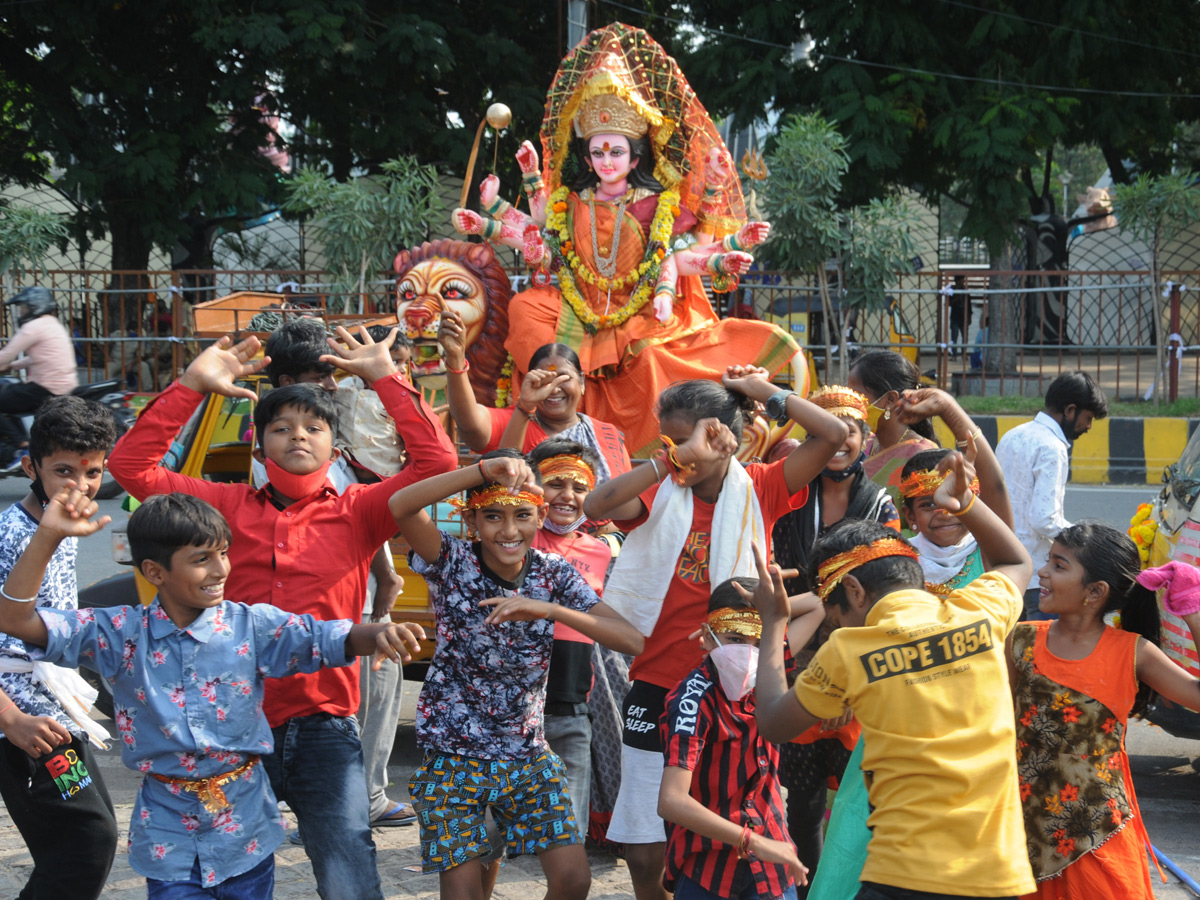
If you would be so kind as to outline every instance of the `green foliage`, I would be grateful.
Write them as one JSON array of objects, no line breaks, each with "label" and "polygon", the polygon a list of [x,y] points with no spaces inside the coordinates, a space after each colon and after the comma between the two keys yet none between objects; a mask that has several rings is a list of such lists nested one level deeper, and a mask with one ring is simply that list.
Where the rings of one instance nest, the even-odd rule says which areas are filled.
[{"label": "green foliage", "polygon": [[762,252],[776,267],[806,271],[822,265],[838,251],[841,235],[835,201],[850,163],[845,140],[835,127],[817,113],[792,116],[783,127],[766,161],[771,175],[761,188],[761,204],[766,219],[772,223],[772,235]]},{"label": "green foliage", "polygon": [[52,246],[65,242],[68,236],[67,217],[60,214],[26,207],[15,207],[0,203],[0,275],[12,270],[33,269],[44,269],[44,259]]},{"label": "green foliage", "polygon": [[841,260],[845,283],[847,305],[878,312],[886,308],[886,289],[895,283],[897,273],[912,272],[911,260],[916,253],[911,234],[917,224],[917,213],[903,200],[895,198],[873,199],[868,204],[849,210],[844,219]]},{"label": "green foliage", "polygon": [[345,289],[353,288],[361,293],[368,278],[389,271],[396,251],[424,240],[430,226],[442,213],[436,173],[430,166],[421,165],[411,156],[383,162],[381,175],[339,182],[327,175],[312,169],[302,169],[287,184],[284,211],[295,214],[309,214],[315,218],[309,229],[322,246],[329,265]]},{"label": "green foliage", "polygon": [[1200,220],[1200,191],[1195,188],[1196,177],[1192,172],[1160,176],[1143,176],[1131,184],[1115,186],[1113,193],[1113,208],[1121,229],[1144,241],[1157,255],[1163,245],[1196,221]]}]

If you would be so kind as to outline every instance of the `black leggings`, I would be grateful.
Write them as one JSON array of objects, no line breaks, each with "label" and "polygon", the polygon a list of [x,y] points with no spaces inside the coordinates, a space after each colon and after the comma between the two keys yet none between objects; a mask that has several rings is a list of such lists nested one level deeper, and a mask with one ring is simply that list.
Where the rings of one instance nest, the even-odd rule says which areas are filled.
[{"label": "black leggings", "polygon": [[[833,777],[840,782],[852,751],[846,749],[839,740],[832,738],[805,744],[786,743],[781,746],[780,783],[788,790],[787,811],[788,829],[800,860],[809,870],[810,884],[823,848],[823,829],[827,800],[828,778]],[[807,898],[808,887],[796,884],[797,898]]]},{"label": "black leggings", "polygon": [[0,740],[0,794],[34,861],[33,872],[17,900],[93,900],[100,897],[114,859],[118,836],[113,807],[89,746],[77,737],[36,760],[5,738]]},{"label": "black leggings", "polygon": [[35,413],[45,401],[53,395],[49,390],[34,382],[27,382],[9,386],[0,391],[0,438],[10,444],[13,450],[29,439],[26,430],[19,416]]}]

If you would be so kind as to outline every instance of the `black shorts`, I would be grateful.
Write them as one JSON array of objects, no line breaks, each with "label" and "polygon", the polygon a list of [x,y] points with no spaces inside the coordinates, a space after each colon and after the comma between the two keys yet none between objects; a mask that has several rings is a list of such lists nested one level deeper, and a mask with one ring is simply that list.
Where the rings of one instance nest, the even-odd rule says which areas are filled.
[{"label": "black shorts", "polygon": [[630,747],[655,752],[662,752],[660,724],[665,708],[665,699],[668,693],[668,689],[643,681],[634,681],[625,699],[623,706],[623,744]]}]

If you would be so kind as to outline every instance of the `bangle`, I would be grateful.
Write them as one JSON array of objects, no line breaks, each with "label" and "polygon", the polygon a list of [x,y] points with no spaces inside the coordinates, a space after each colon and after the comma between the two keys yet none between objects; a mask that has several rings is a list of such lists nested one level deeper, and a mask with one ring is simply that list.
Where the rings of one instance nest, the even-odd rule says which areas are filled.
[{"label": "bangle", "polygon": [[750,856],[749,844],[751,835],[750,823],[744,825],[738,849],[738,856],[739,860],[747,860]]},{"label": "bangle", "polygon": [[527,419],[532,419],[536,413],[536,404],[533,410],[527,410],[518,403],[514,403],[514,408],[522,413]]},{"label": "bangle", "polygon": [[489,483],[489,480],[485,473],[482,464],[482,460],[476,463],[479,470],[481,479],[481,483],[485,485]]},{"label": "bangle", "polygon": [[968,432],[967,437],[962,440],[956,440],[956,447],[961,448],[959,449],[966,448],[972,442],[977,441],[982,435],[982,430],[980,427],[976,427],[974,431]]},{"label": "bangle", "polygon": [[444,365],[448,373],[459,375],[468,373],[471,367],[469,360],[464,360],[463,368],[459,369],[455,369],[450,366],[448,362]]},{"label": "bangle", "polygon": [[656,483],[662,481],[662,476],[658,467],[658,463],[656,459],[652,455],[649,460],[654,470]]},{"label": "bangle", "polygon": [[950,512],[950,514],[957,517],[961,517],[971,510],[978,496],[972,493],[971,498],[966,507],[956,512]]},{"label": "bangle", "polygon": [[4,590],[3,585],[0,585],[0,595],[11,602],[22,603],[32,603],[37,599],[36,594],[34,597],[25,599],[14,597],[9,594]]},{"label": "bangle", "polygon": [[0,715],[2,715],[15,705],[16,703],[15,699],[10,699],[10,701],[7,705],[0,709]]}]

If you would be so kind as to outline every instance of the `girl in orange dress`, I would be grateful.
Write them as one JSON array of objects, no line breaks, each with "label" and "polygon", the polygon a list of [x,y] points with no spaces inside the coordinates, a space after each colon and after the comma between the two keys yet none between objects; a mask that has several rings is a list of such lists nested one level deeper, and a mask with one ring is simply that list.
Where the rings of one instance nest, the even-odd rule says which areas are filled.
[{"label": "girl in orange dress", "polygon": [[[1155,594],[1138,583],[1140,562],[1135,544],[1122,532],[1101,524],[1078,524],[1064,530],[1053,543],[1048,564],[1038,573],[1041,611],[1057,614],[1058,620],[1018,624],[1010,637],[1009,663],[1016,710],[1018,770],[1029,854],[1039,891],[1029,896],[1057,900],[1153,900],[1147,856],[1148,841],[1135,796],[1124,742],[1128,717],[1144,709],[1153,691],[1191,709],[1200,709],[1200,683],[1169,659],[1158,646],[1160,623]],[[1179,610],[1195,638],[1200,632],[1200,603],[1194,610]],[[1104,614],[1120,610],[1120,628],[1105,625]]]}]

